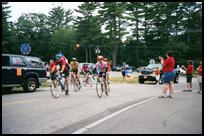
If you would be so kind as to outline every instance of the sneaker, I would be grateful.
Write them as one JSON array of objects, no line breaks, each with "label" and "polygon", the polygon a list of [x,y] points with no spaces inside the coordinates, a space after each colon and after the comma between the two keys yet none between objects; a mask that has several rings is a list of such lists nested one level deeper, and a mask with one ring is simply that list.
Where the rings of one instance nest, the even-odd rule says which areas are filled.
[{"label": "sneaker", "polygon": [[170,98],[173,98],[173,95],[169,95],[166,97]]},{"label": "sneaker", "polygon": [[68,91],[68,95],[72,94],[71,93],[71,91]]},{"label": "sneaker", "polygon": [[187,90],[190,92],[192,92],[192,89]]},{"label": "sneaker", "polygon": [[167,96],[164,95],[162,95],[157,98],[165,98]]},{"label": "sneaker", "polygon": [[189,92],[188,91],[187,89],[185,89],[181,91],[185,92]]}]

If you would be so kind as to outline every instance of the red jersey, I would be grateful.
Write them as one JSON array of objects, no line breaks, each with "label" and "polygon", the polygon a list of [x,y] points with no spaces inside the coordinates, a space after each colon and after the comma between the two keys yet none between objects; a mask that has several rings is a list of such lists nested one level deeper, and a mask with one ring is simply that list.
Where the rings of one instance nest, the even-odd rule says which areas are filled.
[{"label": "red jersey", "polygon": [[162,69],[163,72],[173,72],[174,71],[175,59],[172,57],[167,57],[167,59],[163,61],[165,62],[161,65],[163,66]]},{"label": "red jersey", "polygon": [[64,71],[69,71],[69,69],[67,65],[68,65],[67,59],[65,57],[61,57],[57,62],[56,60],[56,64],[59,64],[62,69],[63,64],[64,66],[65,64],[65,68]]},{"label": "red jersey", "polygon": [[51,72],[54,67],[54,71],[52,72],[57,72],[57,70],[55,62],[54,62],[50,64],[50,70]]},{"label": "red jersey", "polygon": [[194,70],[193,67],[193,65],[191,64],[189,65],[188,66],[186,72],[186,74],[192,74]]},{"label": "red jersey", "polygon": [[82,67],[82,70],[87,71],[89,71],[89,67],[88,64],[84,64]]},{"label": "red jersey", "polygon": [[198,69],[197,67],[198,72],[199,73],[197,74],[202,76],[202,65],[199,65]]}]

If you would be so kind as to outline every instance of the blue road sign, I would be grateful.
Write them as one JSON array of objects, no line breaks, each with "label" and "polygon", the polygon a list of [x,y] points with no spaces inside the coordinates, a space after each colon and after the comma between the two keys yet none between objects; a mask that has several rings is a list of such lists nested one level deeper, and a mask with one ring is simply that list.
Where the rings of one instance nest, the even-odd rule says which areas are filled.
[{"label": "blue road sign", "polygon": [[31,52],[31,48],[29,44],[21,44],[20,49],[23,54],[29,54]]}]

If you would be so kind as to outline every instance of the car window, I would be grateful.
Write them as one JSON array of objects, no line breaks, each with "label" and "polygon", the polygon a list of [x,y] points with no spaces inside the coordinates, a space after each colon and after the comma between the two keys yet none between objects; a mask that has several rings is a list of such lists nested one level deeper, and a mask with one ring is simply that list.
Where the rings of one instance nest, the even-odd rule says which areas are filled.
[{"label": "car window", "polygon": [[11,56],[10,58],[10,62],[12,66],[26,66],[25,62],[24,61],[22,58],[22,57],[15,56]]},{"label": "car window", "polygon": [[44,68],[44,66],[42,62],[39,58],[31,57],[26,57],[26,59],[28,62],[30,66],[30,67],[37,68]]},{"label": "car window", "polygon": [[160,64],[150,64],[146,67],[149,69],[153,69],[157,67],[160,69],[162,69],[162,65]]},{"label": "car window", "polygon": [[8,56],[2,56],[2,66],[9,66],[10,65],[9,58]]}]

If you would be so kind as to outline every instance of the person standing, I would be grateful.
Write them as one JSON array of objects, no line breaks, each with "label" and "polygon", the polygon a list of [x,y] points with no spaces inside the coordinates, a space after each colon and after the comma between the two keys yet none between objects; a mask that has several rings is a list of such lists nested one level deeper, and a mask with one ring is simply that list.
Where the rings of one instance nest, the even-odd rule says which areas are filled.
[{"label": "person standing", "polygon": [[[174,81],[173,83],[174,79],[174,72],[175,60],[173,56],[173,52],[171,51],[167,51],[167,57],[165,60],[163,57],[159,56],[160,62],[161,60],[162,67],[162,71],[163,73],[162,78],[163,84],[162,91],[162,95],[158,97],[160,98],[164,98],[166,97],[173,98],[174,90],[174,83],[173,85]],[[168,88],[170,92],[168,96],[166,96],[166,94],[168,90]]]},{"label": "person standing", "polygon": [[186,78],[187,80],[186,89],[183,90],[183,92],[189,91],[190,93],[192,90],[192,82],[193,72],[194,70],[193,65],[191,60],[189,60],[188,63],[187,69],[183,64],[182,66],[182,70],[183,68],[186,72]]},{"label": "person standing", "polygon": [[199,85],[199,89],[198,93],[201,93],[202,89],[202,61],[200,61],[200,64],[196,70],[198,71],[198,75],[197,76]]},{"label": "person standing", "polygon": [[160,84],[159,83],[160,75],[160,71],[159,67],[155,67],[157,68],[153,70],[153,71],[156,76],[156,83]]}]

